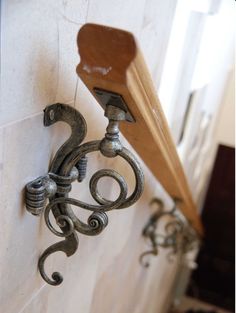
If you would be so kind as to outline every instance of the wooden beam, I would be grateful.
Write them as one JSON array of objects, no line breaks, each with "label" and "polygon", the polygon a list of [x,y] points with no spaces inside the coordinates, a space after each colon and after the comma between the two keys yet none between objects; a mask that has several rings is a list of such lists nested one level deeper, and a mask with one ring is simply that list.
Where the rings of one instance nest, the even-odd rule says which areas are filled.
[{"label": "wooden beam", "polygon": [[85,24],[78,33],[78,44],[81,61],[77,68],[77,72],[79,76],[93,95],[99,101],[94,92],[94,88],[98,88],[116,93],[121,95],[126,103],[136,122],[135,123],[123,122],[121,126],[121,131],[158,180],[169,194],[173,197],[181,198],[182,202],[179,206],[185,216],[201,236],[203,232],[202,225],[195,205],[179,158],[165,117],[155,90],[155,88],[144,60],[133,35],[131,33],[121,30],[94,24]]}]

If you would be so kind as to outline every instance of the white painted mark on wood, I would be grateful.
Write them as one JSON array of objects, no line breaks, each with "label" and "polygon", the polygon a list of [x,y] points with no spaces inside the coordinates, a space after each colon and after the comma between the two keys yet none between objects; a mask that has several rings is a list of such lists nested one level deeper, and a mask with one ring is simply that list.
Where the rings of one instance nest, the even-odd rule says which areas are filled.
[{"label": "white painted mark on wood", "polygon": [[92,66],[92,67],[86,64],[83,65],[83,70],[90,74],[90,73],[94,73],[95,72],[100,73],[105,76],[106,75],[112,70],[112,68],[110,65],[107,69],[106,67]]}]

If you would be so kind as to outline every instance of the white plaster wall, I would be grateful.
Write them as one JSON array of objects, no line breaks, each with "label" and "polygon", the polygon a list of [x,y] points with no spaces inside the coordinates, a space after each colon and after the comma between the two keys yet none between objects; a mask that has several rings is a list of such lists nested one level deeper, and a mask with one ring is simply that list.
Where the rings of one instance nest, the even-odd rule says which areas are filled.
[{"label": "white plaster wall", "polygon": [[230,146],[235,147],[235,66],[229,71],[228,78],[226,83],[225,90],[222,100],[220,109],[218,114],[217,121],[215,129],[215,140],[217,144],[222,144]]},{"label": "white plaster wall", "polygon": [[[46,105],[56,102],[62,102],[72,105],[83,113],[88,123],[88,133],[87,140],[99,139],[103,136],[106,124],[102,109],[91,96],[76,75],[75,69],[79,61],[76,43],[76,36],[81,25],[87,21],[105,24],[131,30],[140,40],[148,65],[157,85],[161,74],[176,4],[175,0],[160,1],[148,0],[121,0],[117,1],[105,0],[34,0],[28,1],[6,0],[1,3],[1,90],[0,115],[0,188],[1,210],[0,245],[0,313],[144,313],[165,312],[169,303],[169,294],[178,266],[177,260],[171,264],[166,262],[166,252],[162,251],[158,257],[152,260],[152,265],[147,271],[140,266],[137,259],[146,246],[141,237],[142,228],[150,215],[148,204],[153,195],[162,197],[169,208],[172,204],[169,198],[147,168],[143,164],[145,176],[145,191],[140,201],[130,209],[109,213],[109,225],[101,235],[92,238],[81,235],[79,251],[69,259],[59,253],[51,257],[47,265],[48,273],[57,270],[63,273],[64,281],[60,287],[52,287],[44,283],[37,270],[37,262],[40,254],[51,244],[58,240],[44,225],[43,217],[36,218],[28,214],[25,209],[23,192],[25,184],[37,176],[45,174],[53,154],[69,135],[67,126],[59,124],[49,128],[43,128],[43,110]],[[129,185],[134,184],[126,164],[118,160],[106,160],[96,154],[89,159],[88,178],[81,185],[77,184],[73,189],[73,196],[90,201],[87,189],[89,179],[96,169],[108,166],[114,166],[126,176]],[[111,195],[115,192],[114,184],[105,184],[106,194]],[[85,217],[85,212],[78,211],[79,216]],[[124,143],[129,147],[128,143],[123,139]]]},{"label": "white plaster wall", "polygon": [[234,82],[233,71],[229,80],[229,73],[234,62],[235,29],[234,24],[235,17],[234,4],[231,0],[221,0],[197,1],[179,0],[177,7],[170,39],[165,60],[159,93],[174,139],[176,143],[195,202],[200,211],[207,183],[213,164],[217,145],[224,142],[232,145],[234,141]]}]

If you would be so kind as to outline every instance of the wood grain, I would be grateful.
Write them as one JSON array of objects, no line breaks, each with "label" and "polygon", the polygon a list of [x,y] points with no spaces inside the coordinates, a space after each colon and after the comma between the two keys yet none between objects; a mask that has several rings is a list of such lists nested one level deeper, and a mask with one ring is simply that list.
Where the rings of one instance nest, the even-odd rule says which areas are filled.
[{"label": "wood grain", "polygon": [[183,169],[170,133],[168,125],[155,90],[153,82],[141,53],[133,35],[125,31],[95,24],[85,24],[78,33],[78,44],[81,61],[77,68],[77,73],[87,87],[96,99],[93,89],[95,87],[121,94],[136,121],[135,123],[125,122],[121,123],[121,131],[158,180],[169,194],[173,197],[182,198],[182,202],[179,206],[183,213],[200,235],[203,235],[203,228],[186,179]]}]

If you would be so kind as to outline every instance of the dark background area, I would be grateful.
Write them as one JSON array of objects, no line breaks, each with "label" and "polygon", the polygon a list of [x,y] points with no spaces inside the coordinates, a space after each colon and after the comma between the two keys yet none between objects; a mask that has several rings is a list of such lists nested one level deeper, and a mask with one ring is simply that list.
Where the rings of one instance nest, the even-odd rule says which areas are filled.
[{"label": "dark background area", "polygon": [[205,237],[197,259],[198,269],[192,273],[192,275],[187,293],[190,296],[226,309],[234,312],[235,302],[235,149],[227,146],[219,145],[218,150],[205,201],[202,213],[202,218],[205,231]]}]

